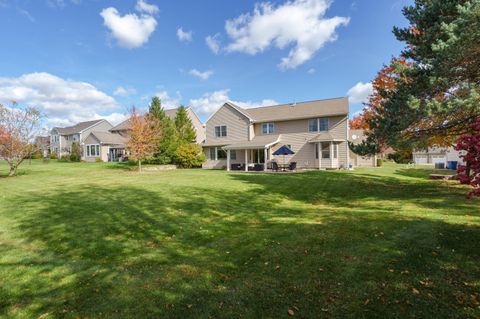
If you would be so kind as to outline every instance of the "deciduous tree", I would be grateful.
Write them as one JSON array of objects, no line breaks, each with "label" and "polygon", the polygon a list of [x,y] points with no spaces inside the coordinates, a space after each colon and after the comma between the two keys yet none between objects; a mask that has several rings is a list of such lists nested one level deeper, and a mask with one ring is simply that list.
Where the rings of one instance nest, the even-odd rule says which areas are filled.
[{"label": "deciduous tree", "polygon": [[138,162],[140,173],[142,169],[142,161],[152,157],[157,149],[158,143],[161,138],[161,130],[160,123],[157,117],[150,113],[145,114],[144,116],[140,116],[134,106],[130,113],[130,137],[128,142],[126,148],[129,153],[130,158]]},{"label": "deciduous tree", "polygon": [[480,196],[480,118],[478,118],[476,122],[470,126],[472,131],[460,137],[457,142],[456,150],[465,152],[465,154],[461,156],[465,164],[458,167],[458,176],[461,183],[469,185],[473,187],[473,189],[469,194],[470,197],[476,196]]}]

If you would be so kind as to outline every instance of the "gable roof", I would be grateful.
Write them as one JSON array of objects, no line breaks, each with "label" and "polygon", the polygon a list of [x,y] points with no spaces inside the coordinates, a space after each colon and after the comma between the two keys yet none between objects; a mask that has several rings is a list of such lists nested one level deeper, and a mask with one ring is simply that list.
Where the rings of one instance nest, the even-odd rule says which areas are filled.
[{"label": "gable roof", "polygon": [[255,122],[278,121],[300,119],[340,115],[347,115],[349,112],[348,98],[344,97],[345,98],[338,98],[286,104],[253,108],[243,109],[253,120]]},{"label": "gable roof", "polygon": [[78,123],[78,124],[68,127],[60,128],[62,127],[54,127],[53,129],[57,131],[60,135],[67,135],[79,133],[101,122],[107,120],[101,119],[99,120],[87,121]]},{"label": "gable roof", "polygon": [[[117,125],[110,129],[110,131],[114,131],[129,130],[130,128],[130,119],[126,119],[126,120]],[[165,110],[166,115],[171,119],[173,120],[175,119],[178,108],[174,108],[176,109],[169,109]],[[189,107],[185,109],[188,110],[191,108]],[[196,115],[195,116],[197,115],[193,112],[192,113]]]},{"label": "gable roof", "polygon": [[90,134],[94,136],[101,144],[106,144],[123,145],[127,143],[128,142],[128,138],[124,137],[119,134],[117,134],[109,132],[97,131],[99,132],[91,132]]}]

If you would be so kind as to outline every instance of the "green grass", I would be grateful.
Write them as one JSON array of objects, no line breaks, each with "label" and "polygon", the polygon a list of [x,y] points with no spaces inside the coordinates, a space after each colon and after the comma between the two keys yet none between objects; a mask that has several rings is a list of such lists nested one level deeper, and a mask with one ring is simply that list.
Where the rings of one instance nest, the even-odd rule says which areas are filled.
[{"label": "green grass", "polygon": [[[380,169],[361,169],[351,172],[320,171],[286,175],[229,173],[223,171],[183,170],[138,174],[119,164],[24,163],[17,178],[0,178],[0,317],[21,318],[287,318],[289,308],[300,318],[479,318],[480,312],[480,200],[465,200],[467,189],[452,182],[428,180],[429,171],[390,164]],[[0,173],[6,174],[7,166],[0,162]]]}]

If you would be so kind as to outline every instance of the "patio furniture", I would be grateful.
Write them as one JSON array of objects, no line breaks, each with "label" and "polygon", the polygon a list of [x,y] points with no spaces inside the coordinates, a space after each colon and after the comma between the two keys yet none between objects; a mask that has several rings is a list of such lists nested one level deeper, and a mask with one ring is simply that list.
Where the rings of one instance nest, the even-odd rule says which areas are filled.
[{"label": "patio furniture", "polygon": [[232,165],[231,163],[231,170],[234,171],[239,171],[244,170],[244,164],[237,163],[233,163]]},{"label": "patio furniture", "polygon": [[272,171],[278,172],[279,171],[279,167],[277,162],[273,161],[271,163]]},{"label": "patio furniture", "polygon": [[[277,156],[279,155],[283,155],[283,165],[287,165],[285,163],[285,156],[287,155],[291,155],[295,154],[288,146],[284,145],[274,152],[273,155]],[[289,166],[285,167],[288,168],[288,167]],[[282,169],[285,170],[285,169],[286,168]]]},{"label": "patio furniture", "polygon": [[295,170],[296,172],[297,166],[297,162],[291,162],[289,165],[289,169],[290,171],[294,171]]}]

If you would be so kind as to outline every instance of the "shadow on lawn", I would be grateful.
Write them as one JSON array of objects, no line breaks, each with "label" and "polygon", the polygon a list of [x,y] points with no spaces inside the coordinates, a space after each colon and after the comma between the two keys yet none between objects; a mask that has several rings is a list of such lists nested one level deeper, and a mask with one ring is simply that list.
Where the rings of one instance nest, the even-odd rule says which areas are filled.
[{"label": "shadow on lawn", "polygon": [[[367,176],[342,175],[328,172],[282,176],[235,174],[232,178],[257,185],[248,191],[235,192],[197,187],[170,189],[167,193],[149,191],[133,187],[105,187],[89,185],[79,189],[61,191],[54,195],[29,196],[19,200],[41,203],[41,209],[18,213],[18,230],[28,247],[33,247],[30,256],[0,265],[1,271],[10,275],[0,288],[0,316],[15,308],[28,308],[35,317],[47,313],[52,317],[121,317],[135,318],[158,317],[186,318],[211,317],[286,317],[288,308],[298,307],[300,317],[316,317],[323,313],[339,318],[350,317],[465,317],[478,315],[475,281],[480,276],[478,243],[480,239],[480,229],[474,226],[456,225],[426,219],[408,220],[381,210],[370,215],[362,214],[373,207],[357,202],[353,208],[342,202],[341,198],[385,200],[389,198],[412,200],[419,194],[403,193],[405,185]],[[340,210],[318,209],[308,205],[326,200]],[[302,205],[283,205],[284,197],[302,202]],[[2,253],[8,254],[16,248],[4,246]],[[430,207],[433,203],[425,199],[417,203]],[[351,190],[341,190],[341,181]],[[418,289],[420,294],[412,294],[412,288]]]}]

